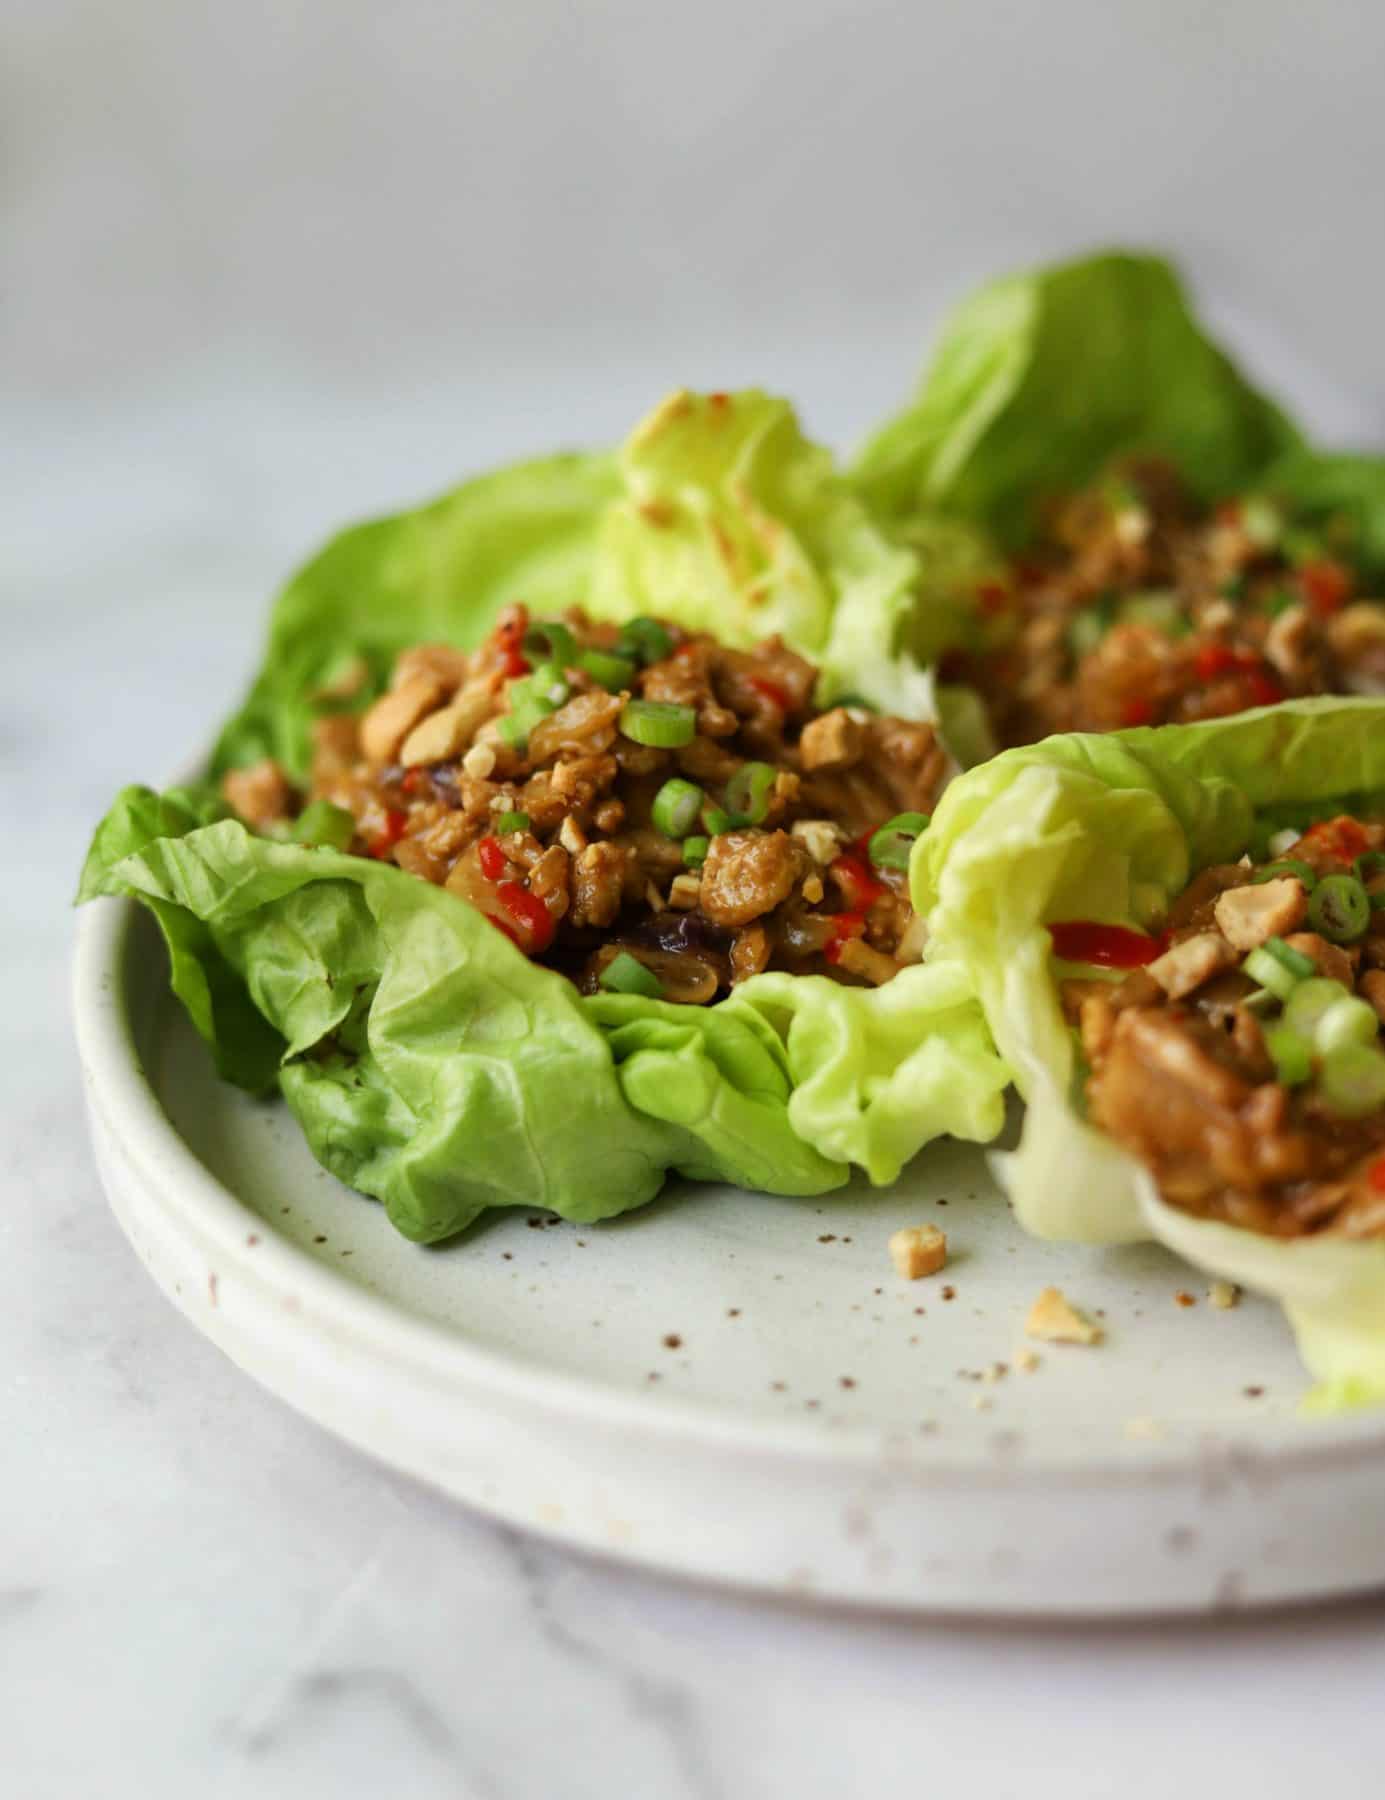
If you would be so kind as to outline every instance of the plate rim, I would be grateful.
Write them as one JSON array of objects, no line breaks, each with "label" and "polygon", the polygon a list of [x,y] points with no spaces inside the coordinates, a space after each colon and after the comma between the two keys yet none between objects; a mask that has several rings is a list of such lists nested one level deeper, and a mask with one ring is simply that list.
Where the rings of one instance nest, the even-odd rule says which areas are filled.
[{"label": "plate rim", "polygon": [[[429,1375],[532,1411],[556,1412],[606,1433],[636,1431],[704,1449],[871,1469],[899,1465],[900,1431],[887,1425],[822,1426],[790,1419],[751,1419],[704,1402],[633,1389],[532,1364],[501,1350],[475,1343],[460,1329],[416,1315],[386,1296],[368,1292],[273,1229],[202,1163],[165,1113],[143,1066],[128,1003],[130,983],[148,979],[129,957],[141,910],[131,899],[105,899],[89,905],[78,918],[72,968],[72,1007],[88,1107],[113,1131],[162,1211],[212,1242],[224,1270],[285,1302],[289,1289],[303,1306],[303,1329],[320,1331],[326,1322],[381,1351],[397,1372]],[[1070,1457],[1028,1454],[1011,1462],[956,1450],[946,1439],[908,1440],[908,1466],[935,1481],[995,1487],[1143,1485],[1162,1480],[1185,1481],[1226,1456],[1258,1458],[1282,1472],[1344,1472],[1385,1459],[1385,1411],[1304,1421],[1304,1441],[1265,1445],[1252,1425],[1223,1425],[1199,1439],[1119,1444],[1104,1452],[1087,1445]],[[254,1246],[246,1244],[248,1219],[266,1228]]]}]

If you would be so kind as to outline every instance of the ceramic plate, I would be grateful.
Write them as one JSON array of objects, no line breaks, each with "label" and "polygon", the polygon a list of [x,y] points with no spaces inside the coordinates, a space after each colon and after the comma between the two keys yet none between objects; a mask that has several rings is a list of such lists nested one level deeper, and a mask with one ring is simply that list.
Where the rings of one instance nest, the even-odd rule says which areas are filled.
[{"label": "ceramic plate", "polygon": [[[225,1088],[167,991],[163,954],[148,919],[124,903],[104,902],[83,915],[76,966],[76,1011],[93,1135],[103,1179],[120,1223],[157,1282],[188,1318],[259,1382],[363,1450],[501,1518],[586,1547],[701,1578],[900,1608],[1083,1614],[1209,1609],[1347,1591],[1385,1582],[1385,1416],[1307,1421],[1296,1412],[1305,1384],[1278,1311],[1247,1296],[1231,1311],[1210,1305],[1204,1282],[1156,1249],[1099,1252],[1037,1244],[1020,1236],[976,1149],[937,1144],[893,1191],[854,1186],[823,1201],[794,1201],[681,1184],[648,1208],[602,1226],[572,1226],[517,1207],[449,1247],[420,1249],[395,1236],[377,1205],[346,1190],[312,1161],[285,1109]],[[1036,1346],[1037,1367],[1016,1367],[1029,1303],[1049,1283],[1101,1318],[1106,1337],[1098,1347]],[[912,1222],[944,1227],[951,1257],[942,1274],[910,1283],[893,1274],[885,1245],[893,1228]]]}]

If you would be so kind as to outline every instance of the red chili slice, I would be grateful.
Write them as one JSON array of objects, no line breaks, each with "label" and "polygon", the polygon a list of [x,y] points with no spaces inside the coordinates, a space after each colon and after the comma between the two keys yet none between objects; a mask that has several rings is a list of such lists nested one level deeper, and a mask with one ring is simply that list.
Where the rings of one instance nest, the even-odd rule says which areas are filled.
[{"label": "red chili slice", "polygon": [[1385,1193],[1385,1155],[1381,1155],[1369,1168],[1367,1178],[1370,1184],[1376,1191]]},{"label": "red chili slice", "polygon": [[993,616],[1006,610],[1010,603],[1010,592],[1004,584],[996,581],[990,581],[979,584],[975,591],[976,605],[983,616]]},{"label": "red chili slice", "polygon": [[1284,690],[1280,681],[1264,665],[1246,669],[1244,677],[1246,688],[1256,706],[1275,705],[1284,698]]},{"label": "red chili slice", "polygon": [[503,672],[507,679],[513,679],[529,673],[532,667],[522,653],[523,640],[528,630],[529,618],[527,608],[519,607],[512,618],[497,626],[493,635],[498,650],[504,658]]},{"label": "red chili slice", "polygon": [[374,859],[385,860],[404,834],[408,821],[405,812],[390,810],[385,813],[383,827],[368,844],[368,854]]},{"label": "red chili slice", "polygon": [[1195,664],[1197,675],[1204,681],[1211,681],[1235,669],[1238,663],[1237,653],[1228,646],[1220,643],[1209,643],[1200,647],[1196,653]]},{"label": "red chili slice", "polygon": [[1155,704],[1147,697],[1136,697],[1126,702],[1122,707],[1121,714],[1122,726],[1127,727],[1145,726],[1152,723],[1155,717]]},{"label": "red chili slice", "polygon": [[1049,924],[1053,954],[1063,960],[1114,968],[1138,968],[1154,960],[1164,948],[1162,940],[1125,927],[1088,921],[1075,921]]},{"label": "red chili slice", "polygon": [[491,834],[480,840],[477,847],[478,860],[483,875],[492,882],[499,881],[505,877],[509,865],[498,839]]},{"label": "red chili slice", "polygon": [[852,850],[840,854],[830,866],[829,873],[838,880],[848,904],[847,909],[851,914],[867,913],[872,905],[887,892],[885,884],[875,878],[863,856]]},{"label": "red chili slice", "polygon": [[849,912],[831,916],[832,935],[823,948],[824,959],[832,966],[836,966],[840,961],[843,948],[848,941],[862,937],[865,929],[864,919],[857,913]]},{"label": "red chili slice", "polygon": [[1298,571],[1299,584],[1310,607],[1320,616],[1327,617],[1340,611],[1351,595],[1352,579],[1349,571],[1336,561],[1324,559],[1304,564]]},{"label": "red chili slice", "polygon": [[529,955],[539,954],[551,943],[556,929],[553,917],[545,904],[516,881],[501,881],[497,887],[497,897],[520,932],[519,945]]},{"label": "red chili slice", "polygon": [[767,678],[751,675],[747,680],[747,685],[777,708],[782,713],[786,714],[792,710],[792,700],[790,694],[779,684]]},{"label": "red chili slice", "polygon": [[1310,828],[1294,847],[1296,851],[1306,847],[1316,853],[1349,864],[1370,847],[1370,839],[1362,827],[1348,816],[1340,816],[1331,820],[1322,821]]}]

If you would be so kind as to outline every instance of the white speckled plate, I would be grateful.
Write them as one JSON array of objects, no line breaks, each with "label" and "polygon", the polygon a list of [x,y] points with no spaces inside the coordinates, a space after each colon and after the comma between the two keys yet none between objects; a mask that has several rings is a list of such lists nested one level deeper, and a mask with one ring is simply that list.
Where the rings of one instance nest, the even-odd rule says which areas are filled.
[{"label": "white speckled plate", "polygon": [[[166,990],[163,956],[149,922],[123,904],[103,903],[83,917],[76,966],[76,1011],[94,1140],[107,1190],[125,1231],[157,1281],[193,1323],[259,1381],[360,1448],[499,1516],[572,1542],[690,1575],[889,1606],[986,1612],[1117,1613],[1206,1609],[1344,1592],[1385,1582],[1385,1415],[1312,1422],[1295,1415],[1305,1382],[1277,1310],[1251,1299],[1219,1312],[1198,1280],[1158,1250],[1091,1252],[1023,1240],[973,1148],[938,1144],[893,1192],[857,1186],[824,1201],[791,1201],[681,1185],[647,1209],[601,1227],[575,1227],[516,1210],[452,1246],[422,1250],[396,1237],[378,1207],[343,1188],[314,1164],[282,1105],[256,1103],[223,1086]],[[1104,1319],[1107,1340],[1097,1348],[1040,1347],[1033,1371],[1011,1368],[1030,1301],[1049,1282]],[[897,1224],[927,1221],[947,1229],[952,1257],[943,1275],[910,1284],[892,1274],[885,1241]]]}]

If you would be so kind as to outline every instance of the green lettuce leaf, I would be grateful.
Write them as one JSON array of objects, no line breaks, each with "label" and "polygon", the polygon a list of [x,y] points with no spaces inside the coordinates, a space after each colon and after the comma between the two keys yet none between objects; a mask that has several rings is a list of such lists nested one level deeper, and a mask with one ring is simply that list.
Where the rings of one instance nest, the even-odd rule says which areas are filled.
[{"label": "green lettuce leaf", "polygon": [[413,642],[448,641],[467,648],[481,640],[502,604],[524,600],[535,612],[556,612],[586,599],[596,535],[606,506],[620,490],[616,466],[609,456],[572,454],[516,465],[476,478],[422,508],[353,527],[338,535],[294,577],[275,605],[263,666],[244,705],[224,727],[212,756],[212,775],[272,755],[296,778],[307,773],[312,721],[331,703],[318,698],[344,677],[358,678],[349,703],[361,708],[382,689],[395,656]]},{"label": "green lettuce leaf", "polygon": [[1274,1241],[1240,1229],[1193,1219],[1162,1203],[1139,1164],[1082,1118],[1077,1047],[1061,1013],[1047,923],[1087,918],[1150,930],[1198,869],[1242,854],[1256,827],[1256,807],[1328,804],[1337,796],[1385,790],[1385,702],[1316,698],[1193,726],[1061,738],[1005,754],[953,783],[916,850],[910,876],[916,905],[931,909],[929,957],[959,962],[977,991],[997,1043],[1028,1105],[1020,1148],[993,1161],[1023,1224],[1039,1236],[1095,1242],[1159,1240],[1208,1271],[1283,1300],[1324,1405],[1385,1395],[1385,1245],[1326,1240]]},{"label": "green lettuce leaf", "polygon": [[623,493],[606,509],[596,549],[588,604],[597,616],[620,620],[654,612],[746,647],[776,632],[822,667],[822,699],[850,692],[906,717],[935,717],[931,682],[906,651],[921,570],[913,552],[886,537],[825,450],[804,438],[789,402],[752,390],[730,394],[672,393],[635,429],[619,454]]},{"label": "green lettuce leaf", "polygon": [[889,1181],[922,1143],[944,1131],[988,1140],[1000,1129],[1005,1075],[960,970],[910,970],[882,991],[848,990],[827,981],[761,976],[720,1005],[698,1010],[621,994],[582,998],[564,978],[530,962],[462,900],[397,868],[324,848],[257,837],[231,818],[203,822],[212,803],[130,789],[98,831],[81,893],[129,896],[152,907],[170,945],[176,989],[227,1078],[258,1092],[277,1081],[318,1159],[345,1182],[380,1199],[402,1234],[425,1243],[455,1234],[492,1206],[521,1204],[593,1221],[652,1199],[669,1171],[786,1195],[816,1195],[843,1184],[855,1160],[877,1181]]},{"label": "green lettuce leaf", "polygon": [[1254,390],[1196,322],[1178,277],[1165,261],[1146,255],[1107,253],[1014,275],[987,285],[953,312],[913,400],[870,439],[854,463],[854,481],[882,519],[896,526],[934,512],[976,524],[1009,548],[1023,543],[1045,498],[1089,482],[1116,455],[1146,451],[1172,457],[1195,490],[1209,499],[1245,487],[1301,439],[1274,403]]},{"label": "green lettuce leaf", "polygon": [[1385,457],[1299,449],[1284,456],[1266,471],[1261,484],[1266,493],[1283,503],[1300,521],[1311,526],[1325,524],[1340,516],[1350,525],[1350,557],[1370,580],[1379,583],[1385,580]]}]

